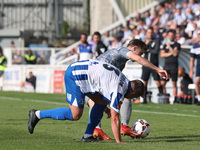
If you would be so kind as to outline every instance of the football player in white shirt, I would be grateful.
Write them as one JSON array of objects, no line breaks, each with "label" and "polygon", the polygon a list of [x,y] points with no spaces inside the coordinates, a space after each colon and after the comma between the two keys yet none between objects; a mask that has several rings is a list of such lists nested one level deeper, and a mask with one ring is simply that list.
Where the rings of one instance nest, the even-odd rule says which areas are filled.
[{"label": "football player in white shirt", "polygon": [[66,71],[65,74],[66,100],[69,104],[69,108],[63,107],[54,109],[37,111],[33,109],[29,111],[29,116],[28,129],[31,134],[33,133],[35,127],[39,120],[46,118],[50,118],[60,120],[78,120],[81,118],[83,111],[85,99],[85,95],[91,98],[95,103],[91,111],[90,120],[85,133],[82,139],[82,142],[96,142],[100,141],[93,137],[93,132],[96,126],[99,122],[103,116],[103,112],[108,104],[110,103],[111,111],[111,123],[112,129],[115,139],[117,143],[122,143],[120,131],[120,124],[119,113],[120,107],[124,98],[135,98],[144,95],[144,86],[142,81],[138,80],[129,81],[125,76],[119,69],[108,63],[95,60],[86,60],[84,61],[78,61],[70,65]]}]

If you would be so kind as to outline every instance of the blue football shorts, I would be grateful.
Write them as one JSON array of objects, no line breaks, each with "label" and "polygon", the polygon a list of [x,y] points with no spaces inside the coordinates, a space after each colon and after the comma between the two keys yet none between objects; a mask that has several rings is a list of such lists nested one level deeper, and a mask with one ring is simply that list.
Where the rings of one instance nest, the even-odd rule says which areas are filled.
[{"label": "blue football shorts", "polygon": [[64,78],[66,90],[66,101],[71,105],[76,106],[80,108],[84,108],[85,99],[85,95],[81,92],[80,87],[76,85],[75,80],[77,79],[72,75],[71,64],[66,71],[65,74]]}]

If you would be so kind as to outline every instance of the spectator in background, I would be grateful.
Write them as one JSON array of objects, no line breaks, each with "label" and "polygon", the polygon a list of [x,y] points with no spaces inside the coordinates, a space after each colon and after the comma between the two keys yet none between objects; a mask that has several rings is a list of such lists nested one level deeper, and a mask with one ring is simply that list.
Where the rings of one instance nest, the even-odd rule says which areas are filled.
[{"label": "spectator in background", "polygon": [[16,54],[15,44],[13,40],[12,42],[11,40],[10,47],[12,51],[12,59],[15,53]]},{"label": "spectator in background", "polygon": [[[173,96],[176,96],[177,94],[177,86],[178,68],[178,56],[181,49],[181,48],[180,44],[175,41],[175,32],[177,32],[173,30],[169,30],[168,33],[166,44],[165,43],[161,49],[160,57],[165,58],[165,60],[164,69],[169,73],[170,77],[171,79],[172,77],[173,92]],[[163,88],[163,92],[166,93],[166,87],[165,87],[168,80],[163,80],[162,79],[161,84]]]},{"label": "spectator in background", "polygon": [[110,31],[106,31],[103,35],[102,37],[102,41],[107,48],[111,43],[112,37],[109,32]]},{"label": "spectator in background", "polygon": [[186,35],[187,34],[186,38],[189,39],[187,38],[191,39],[192,37],[192,33],[195,29],[194,28],[194,18],[192,18],[194,17],[190,18],[187,24],[185,30]]},{"label": "spectator in background", "polygon": [[180,84],[181,82],[181,91],[179,95],[184,96],[185,95],[189,95],[188,90],[188,85],[193,83],[192,79],[191,79],[187,73],[186,73],[184,68],[180,66],[178,68],[178,75],[181,79]]},{"label": "spectator in background", "polygon": [[6,67],[7,63],[7,59],[6,58],[3,54],[3,50],[0,45],[0,77],[2,77],[4,73],[4,71]]},{"label": "spectator in background", "polygon": [[192,11],[195,15],[199,15],[200,14],[199,11],[199,7],[197,3],[195,3],[195,0],[188,0],[188,8],[189,6],[192,10]]},{"label": "spectator in background", "polygon": [[13,56],[12,60],[12,64],[22,64],[23,58],[21,54],[21,51],[20,50],[16,50]]},{"label": "spectator in background", "polygon": [[[158,55],[160,51],[160,41],[158,39],[154,39],[153,36],[153,28],[148,28],[146,33],[145,42],[146,46],[147,44],[148,50],[143,54],[145,54],[144,57],[145,58],[153,64],[158,67],[159,63],[159,59]],[[144,82],[145,91],[145,95],[143,103],[147,103],[146,97],[147,91],[147,87],[149,78],[151,73],[158,88],[159,93],[163,93],[163,90],[160,82],[160,78],[156,71],[149,68],[143,66],[142,69],[142,74],[141,78]]]},{"label": "spectator in background", "polygon": [[112,43],[111,44],[108,48],[109,50],[113,48],[117,48],[123,45],[122,44],[120,37],[113,37],[112,39]]},{"label": "spectator in background", "polygon": [[44,50],[42,50],[41,49],[40,54],[37,59],[37,64],[48,64],[49,62],[49,57],[51,56],[46,55]]},{"label": "spectator in background", "polygon": [[148,29],[148,25],[147,27],[143,20],[140,20],[137,27],[137,30],[141,30],[139,31],[143,30],[147,30]]},{"label": "spectator in background", "polygon": [[190,78],[193,78],[194,72],[193,70],[194,66],[194,60],[197,59],[196,71],[195,84],[195,90],[197,97],[198,101],[197,105],[200,105],[200,33],[198,35],[198,39],[199,41],[196,43],[194,43],[192,49],[190,51],[190,75],[189,73]]},{"label": "spectator in background", "polygon": [[162,9],[160,12],[161,16],[159,20],[159,24],[160,28],[166,28],[168,25],[169,14],[167,12],[166,14],[166,9]]},{"label": "spectator in background", "polygon": [[187,12],[188,7],[189,9],[188,4],[188,0],[183,0],[181,1],[181,5],[182,7],[181,12],[186,14]]},{"label": "spectator in background", "polygon": [[153,35],[154,39],[157,39],[161,41],[163,40],[162,34],[159,30],[159,26],[158,25],[154,25],[156,26],[153,26],[153,30],[154,34]]},{"label": "spectator in background", "polygon": [[140,39],[140,31],[135,28],[133,31],[134,33],[134,39]]},{"label": "spectator in background", "polygon": [[24,55],[25,60],[26,64],[36,64],[36,56],[34,55],[33,54],[31,50],[29,50],[26,52],[28,53]]},{"label": "spectator in background", "polygon": [[186,21],[189,22],[189,20],[194,18],[194,15],[191,8],[189,6],[186,10],[185,14],[187,19]]},{"label": "spectator in background", "polygon": [[167,38],[167,30],[163,30],[162,34],[163,40],[162,39],[161,43],[163,46],[166,42]]},{"label": "spectator in background", "polygon": [[200,21],[199,17],[200,15],[196,16],[194,18],[194,23],[196,23],[199,30],[200,28]]},{"label": "spectator in background", "polygon": [[3,50],[0,45],[0,92],[2,90],[3,86],[3,76],[7,63],[7,59],[6,58],[3,54]]},{"label": "spectator in background", "polygon": [[176,13],[175,13],[173,21],[179,26],[185,26],[186,25],[186,21],[187,19],[184,13],[181,13],[181,8],[177,8],[176,11]]},{"label": "spectator in background", "polygon": [[97,30],[95,33],[94,31],[93,38],[94,43],[95,41],[96,46],[93,46],[93,47],[94,50],[92,50],[96,52],[96,57],[97,57],[103,53],[107,51],[107,48],[101,40],[101,35]]},{"label": "spectator in background", "polygon": [[80,39],[81,44],[79,44],[79,45],[76,49],[78,56],[78,60],[82,60],[93,59],[94,54],[95,54],[92,49],[92,45],[87,42],[87,35],[86,33],[82,33]]},{"label": "spectator in background", "polygon": [[132,33],[131,30],[130,31],[127,25],[126,27],[122,29],[123,33],[122,43],[124,43],[126,41],[127,37],[129,37],[131,34]]},{"label": "spectator in background", "polygon": [[151,23],[151,16],[149,11],[148,11],[146,12],[145,13],[145,24],[149,27]]},{"label": "spectator in background", "polygon": [[30,70],[28,77],[27,76],[25,82],[22,81],[19,85],[19,87],[15,90],[18,91],[23,91],[34,92],[36,88],[36,75],[35,77],[31,71]]},{"label": "spectator in background", "polygon": [[181,33],[176,33],[176,40],[180,45],[184,45],[186,40],[185,37],[182,36]]},{"label": "spectator in background", "polygon": [[152,15],[151,20],[150,26],[154,26],[153,27],[156,25],[158,25],[160,17],[159,16],[157,11],[155,10],[154,10]]},{"label": "spectator in background", "polygon": [[132,31],[134,28],[135,27],[134,22],[134,18],[132,16],[127,22],[127,24],[128,28]]},{"label": "spectator in background", "polygon": [[143,20],[143,18],[142,18],[140,13],[138,12],[137,11],[136,16],[134,22],[134,26],[137,27],[140,20]]}]

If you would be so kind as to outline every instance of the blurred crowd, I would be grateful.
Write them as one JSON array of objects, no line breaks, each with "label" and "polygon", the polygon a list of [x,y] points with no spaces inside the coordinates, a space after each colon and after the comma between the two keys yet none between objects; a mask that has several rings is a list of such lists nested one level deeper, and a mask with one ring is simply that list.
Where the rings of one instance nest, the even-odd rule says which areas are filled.
[{"label": "blurred crowd", "polygon": [[[194,43],[198,42],[198,35],[200,32],[200,1],[190,0],[172,0],[159,4],[153,12],[148,11],[143,14],[138,12],[135,17],[131,17],[127,22],[127,24],[125,27],[121,27],[120,31],[116,35],[111,35],[108,31],[99,37],[102,39],[94,39],[96,33],[93,34],[91,41],[87,42],[93,46],[93,51],[94,55],[98,55],[95,50],[97,44],[97,40],[99,40],[109,49],[119,47],[125,45],[132,39],[140,39],[145,41],[147,29],[152,26],[153,30],[153,37],[161,42],[161,44],[165,44],[168,37],[167,36],[169,30],[175,30],[175,40],[181,45],[191,45]],[[71,50],[72,51],[64,56],[69,56],[79,52],[77,48],[76,48]],[[79,39],[82,41],[85,39]]]},{"label": "blurred crowd", "polygon": [[25,51],[23,55],[22,52],[22,51],[17,49],[15,46],[15,43],[12,41],[11,40],[10,47],[12,50],[12,64],[17,64],[15,65],[24,64],[33,64],[31,65],[38,64],[49,64],[50,54],[50,52],[49,51],[41,50],[35,51],[37,50],[32,51],[31,49]]},{"label": "blurred crowd", "polygon": [[[144,57],[152,63],[157,66],[159,65],[159,57],[165,58],[165,63],[163,67],[168,72],[171,77],[172,82],[173,90],[172,96],[176,97],[178,93],[177,87],[178,71],[178,56],[180,52],[182,45],[192,45],[194,50],[191,54],[191,60],[187,63],[193,64],[191,68],[190,64],[190,72],[188,77],[192,79],[194,74],[193,68],[194,64],[194,60],[195,58],[199,59],[197,50],[200,42],[200,1],[190,0],[172,0],[159,4],[156,9],[152,12],[148,11],[142,14],[138,12],[135,17],[131,17],[127,22],[125,27],[122,26],[118,33],[112,36],[108,31],[101,35],[98,31],[93,33],[91,40],[87,41],[87,34],[83,33],[80,38],[81,44],[75,48],[71,50],[71,52],[61,57],[67,57],[78,53],[78,60],[82,60],[95,58],[110,49],[117,48],[122,46],[126,47],[130,40],[135,39],[139,39],[143,41],[147,44],[149,51],[145,53]],[[156,74],[149,70],[143,67],[142,74],[142,78],[145,84],[146,88],[148,83],[150,73],[152,73],[155,81],[160,93],[167,93],[165,86],[168,81],[158,78]],[[199,78],[196,78],[195,81],[196,87],[198,88],[200,84]],[[200,103],[200,96],[199,89],[196,89],[196,93],[198,96],[199,105]],[[181,82],[182,86],[188,87],[189,82]],[[188,93],[181,92],[182,95],[187,95]],[[199,76],[197,71],[196,76]],[[182,77],[183,79],[185,80],[187,79]]]}]

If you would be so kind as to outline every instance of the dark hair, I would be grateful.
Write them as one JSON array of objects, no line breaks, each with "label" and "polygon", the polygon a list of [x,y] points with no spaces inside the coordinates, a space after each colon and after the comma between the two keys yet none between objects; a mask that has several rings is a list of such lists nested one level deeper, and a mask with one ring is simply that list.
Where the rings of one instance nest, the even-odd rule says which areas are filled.
[{"label": "dark hair", "polygon": [[93,36],[96,35],[100,37],[101,39],[101,35],[100,32],[97,31],[93,33]]},{"label": "dark hair", "polygon": [[147,49],[148,49],[146,44],[141,40],[138,39],[134,39],[130,41],[127,46],[127,47],[131,46],[129,47],[137,46],[141,48],[142,50],[143,48],[145,52]]},{"label": "dark hair", "polygon": [[176,34],[176,31],[172,29],[171,28],[168,32],[168,33],[171,32],[175,34]]},{"label": "dark hair", "polygon": [[153,27],[152,26],[148,27],[147,31],[149,29],[153,31]]},{"label": "dark hair", "polygon": [[140,80],[133,80],[134,88],[134,89],[138,95],[143,96],[144,94],[144,85],[142,81]]},{"label": "dark hair", "polygon": [[88,35],[87,34],[83,32],[82,34],[81,32],[81,35],[85,35],[87,38]]}]

